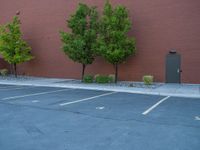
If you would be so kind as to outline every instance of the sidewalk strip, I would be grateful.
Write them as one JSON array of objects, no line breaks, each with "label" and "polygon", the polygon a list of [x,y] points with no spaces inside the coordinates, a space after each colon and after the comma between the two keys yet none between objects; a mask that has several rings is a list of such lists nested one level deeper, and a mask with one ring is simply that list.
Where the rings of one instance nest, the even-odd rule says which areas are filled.
[{"label": "sidewalk strip", "polygon": [[170,96],[168,96],[164,98],[159,101],[151,107],[142,113],[143,115],[147,115],[149,113],[159,105],[163,102],[170,98]]},{"label": "sidewalk strip", "polygon": [[74,101],[60,104],[58,105],[63,106],[68,105],[81,102],[90,100],[101,97],[113,94],[117,93],[119,92],[109,92],[111,93],[107,93],[95,96],[87,98]]},{"label": "sidewalk strip", "polygon": [[59,92],[71,90],[73,89],[61,89],[63,90],[58,90],[45,92],[30,94],[26,95],[16,96],[4,98],[1,100],[9,100],[21,98],[33,96],[43,95],[48,94]]}]

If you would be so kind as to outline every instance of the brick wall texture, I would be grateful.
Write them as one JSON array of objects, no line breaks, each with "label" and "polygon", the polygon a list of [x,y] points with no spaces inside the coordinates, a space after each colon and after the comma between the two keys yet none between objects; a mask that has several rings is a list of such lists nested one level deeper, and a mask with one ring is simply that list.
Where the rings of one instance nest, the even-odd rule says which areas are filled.
[{"label": "brick wall texture", "polygon": [[[200,0],[148,0],[110,0],[113,5],[121,4],[126,6],[129,10],[133,26],[129,36],[135,36],[137,44],[137,52],[136,56],[128,58],[126,62],[120,65],[119,72],[119,76],[120,80],[128,80],[141,81],[143,75],[148,74],[154,75],[156,81],[161,82],[165,82],[165,58],[170,49],[176,49],[181,54],[182,60],[182,76],[181,81],[185,83],[200,83],[200,16]],[[35,57],[35,59],[19,66],[19,70],[20,74],[49,77],[72,78],[80,79],[81,69],[81,65],[76,63],[75,63],[65,56],[61,49],[61,43],[59,35],[60,30],[70,31],[66,26],[66,20],[75,10],[79,2],[85,3],[98,6],[98,10],[101,12],[104,4],[103,0],[36,0],[0,0],[0,24],[3,24],[11,20],[16,11],[20,10],[20,16],[22,24],[22,30],[24,34],[24,39],[28,41],[32,48],[32,53]],[[101,58],[97,58],[93,64],[89,66],[86,71],[87,74],[113,74],[114,70],[113,66],[106,62]]]}]

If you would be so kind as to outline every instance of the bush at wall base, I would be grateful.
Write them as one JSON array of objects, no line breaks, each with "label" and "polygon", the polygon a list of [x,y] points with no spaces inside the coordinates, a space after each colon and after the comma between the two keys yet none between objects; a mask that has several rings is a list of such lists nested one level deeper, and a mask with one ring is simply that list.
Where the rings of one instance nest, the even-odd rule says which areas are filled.
[{"label": "bush at wall base", "polygon": [[3,76],[7,76],[8,74],[8,70],[6,69],[1,69],[0,71],[0,75]]},{"label": "bush at wall base", "polygon": [[110,74],[109,76],[103,75],[95,75],[95,82],[98,83],[103,83],[101,84],[106,83],[111,83],[115,81],[112,74],[112,77]]},{"label": "bush at wall base", "polygon": [[84,83],[93,83],[94,77],[91,75],[84,75],[83,80]]},{"label": "bush at wall base", "polygon": [[153,83],[153,78],[155,78],[151,75],[144,75],[143,77],[143,81],[145,85],[152,85]]},{"label": "bush at wall base", "polygon": [[114,83],[115,81],[115,74],[109,74],[109,76],[108,76],[110,80],[110,83]]}]

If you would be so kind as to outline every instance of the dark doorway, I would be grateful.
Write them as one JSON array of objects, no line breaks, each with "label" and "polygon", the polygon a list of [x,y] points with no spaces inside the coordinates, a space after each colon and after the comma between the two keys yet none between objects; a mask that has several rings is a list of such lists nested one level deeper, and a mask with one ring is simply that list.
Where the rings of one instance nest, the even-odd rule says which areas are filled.
[{"label": "dark doorway", "polygon": [[166,83],[181,83],[181,58],[180,54],[179,54],[175,51],[170,51],[168,55],[167,53],[166,60]]}]

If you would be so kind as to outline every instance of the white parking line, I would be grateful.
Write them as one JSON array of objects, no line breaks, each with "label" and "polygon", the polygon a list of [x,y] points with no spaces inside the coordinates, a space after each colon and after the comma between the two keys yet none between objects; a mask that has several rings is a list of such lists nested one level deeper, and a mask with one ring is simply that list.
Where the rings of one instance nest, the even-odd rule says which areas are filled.
[{"label": "white parking line", "polygon": [[195,120],[200,121],[200,116],[196,116],[195,119]]},{"label": "white parking line", "polygon": [[4,98],[1,100],[9,100],[21,98],[33,96],[36,96],[41,95],[54,93],[64,91],[73,90],[71,89],[64,89],[60,90],[57,90],[53,91],[43,92],[31,94],[26,95],[16,96]]},{"label": "white parking line", "polygon": [[24,89],[27,88],[25,89],[30,88],[35,88],[33,87],[17,87],[15,88],[0,88],[0,91],[6,91],[15,90]]},{"label": "white parking line", "polygon": [[142,113],[143,115],[147,115],[149,113],[159,105],[163,102],[167,100],[167,99],[171,97],[169,96],[168,96],[164,98],[159,101],[151,107]]},{"label": "white parking line", "polygon": [[81,102],[86,101],[97,98],[109,95],[110,95],[118,92],[109,92],[111,93],[107,93],[95,96],[91,97],[78,100],[70,102],[68,102],[60,104],[58,105],[63,106],[68,105]]},{"label": "white parking line", "polygon": [[15,88],[16,87],[20,87],[18,86],[0,86],[0,89],[6,89],[14,87]]},{"label": "white parking line", "polygon": [[96,107],[97,110],[102,110],[106,108],[103,106],[99,107]]},{"label": "white parking line", "polygon": [[41,101],[38,100],[33,100],[32,103],[37,103]]}]

